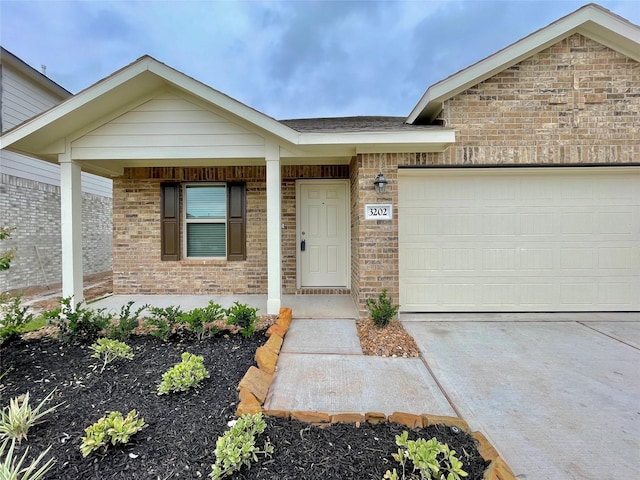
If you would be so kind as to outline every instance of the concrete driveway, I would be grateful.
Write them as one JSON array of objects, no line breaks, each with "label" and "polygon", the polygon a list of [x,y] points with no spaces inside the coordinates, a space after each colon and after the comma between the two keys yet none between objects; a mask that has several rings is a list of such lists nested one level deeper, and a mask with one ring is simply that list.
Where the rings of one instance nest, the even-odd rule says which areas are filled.
[{"label": "concrete driveway", "polygon": [[589,480],[640,479],[640,313],[627,314],[497,315],[405,316],[401,319],[406,329],[415,339],[435,378],[470,426],[483,432],[496,447],[520,479]]}]

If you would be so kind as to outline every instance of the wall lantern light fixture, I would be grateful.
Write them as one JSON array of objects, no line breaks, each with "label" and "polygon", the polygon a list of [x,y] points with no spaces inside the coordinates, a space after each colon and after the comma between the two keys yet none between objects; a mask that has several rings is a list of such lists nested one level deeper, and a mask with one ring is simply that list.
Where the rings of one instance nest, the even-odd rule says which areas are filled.
[{"label": "wall lantern light fixture", "polygon": [[381,171],[376,177],[374,183],[374,185],[375,189],[378,194],[385,194],[386,192],[388,182],[387,181]]}]

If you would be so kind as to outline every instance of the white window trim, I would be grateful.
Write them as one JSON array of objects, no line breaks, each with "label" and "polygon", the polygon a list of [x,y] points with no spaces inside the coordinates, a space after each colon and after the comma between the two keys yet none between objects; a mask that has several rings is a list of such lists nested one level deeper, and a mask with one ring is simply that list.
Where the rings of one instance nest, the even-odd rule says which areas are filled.
[{"label": "white window trim", "polygon": [[[182,207],[183,212],[182,217],[182,240],[183,258],[191,260],[219,260],[227,258],[228,248],[227,240],[228,220],[228,205],[227,184],[224,182],[189,182],[182,185]],[[224,187],[225,193],[225,215],[224,219],[187,219],[187,196],[186,191],[189,186],[220,186]],[[225,225],[225,256],[220,256],[205,257],[199,256],[188,256],[187,225],[190,223],[213,224],[219,224],[221,223]]]}]

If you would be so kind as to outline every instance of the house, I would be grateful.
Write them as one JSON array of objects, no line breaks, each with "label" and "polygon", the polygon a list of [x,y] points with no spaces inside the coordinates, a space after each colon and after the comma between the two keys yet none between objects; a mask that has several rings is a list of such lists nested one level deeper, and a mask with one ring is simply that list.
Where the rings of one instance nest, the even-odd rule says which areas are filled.
[{"label": "house", "polygon": [[[60,169],[58,165],[3,149],[0,152],[0,225],[7,227],[18,227],[13,232],[11,238],[2,242],[1,249],[13,248],[16,254],[9,270],[0,272],[0,292],[52,287],[62,281],[60,218]],[[0,131],[4,132],[71,97],[71,93],[0,46]],[[112,183],[110,179],[83,173],[81,187],[83,218],[82,234],[83,254],[83,274],[88,277],[110,272],[112,267],[112,250],[111,245]]]},{"label": "house", "polygon": [[[6,148],[61,165],[62,185],[64,292],[81,297],[82,283],[80,176],[82,171],[113,178],[113,258],[115,294],[267,294],[267,313],[278,312],[283,294],[349,294],[363,313],[366,300],[386,289],[404,312],[517,311],[640,311],[640,27],[592,3],[430,87],[407,117],[358,117],[277,121],[150,57],[145,56],[44,113],[7,132],[1,139]],[[386,192],[374,188],[386,182]]]}]

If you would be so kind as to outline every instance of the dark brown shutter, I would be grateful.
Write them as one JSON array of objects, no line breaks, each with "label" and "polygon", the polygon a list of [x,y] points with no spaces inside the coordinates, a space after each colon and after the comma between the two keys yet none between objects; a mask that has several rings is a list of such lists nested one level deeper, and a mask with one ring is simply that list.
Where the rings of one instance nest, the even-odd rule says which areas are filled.
[{"label": "dark brown shutter", "polygon": [[163,183],[161,186],[161,260],[166,261],[176,261],[180,259],[180,238],[179,234],[180,214],[180,183]]},{"label": "dark brown shutter", "polygon": [[246,260],[246,185],[243,183],[227,183],[228,195],[227,243],[227,260],[232,261],[239,261]]}]

